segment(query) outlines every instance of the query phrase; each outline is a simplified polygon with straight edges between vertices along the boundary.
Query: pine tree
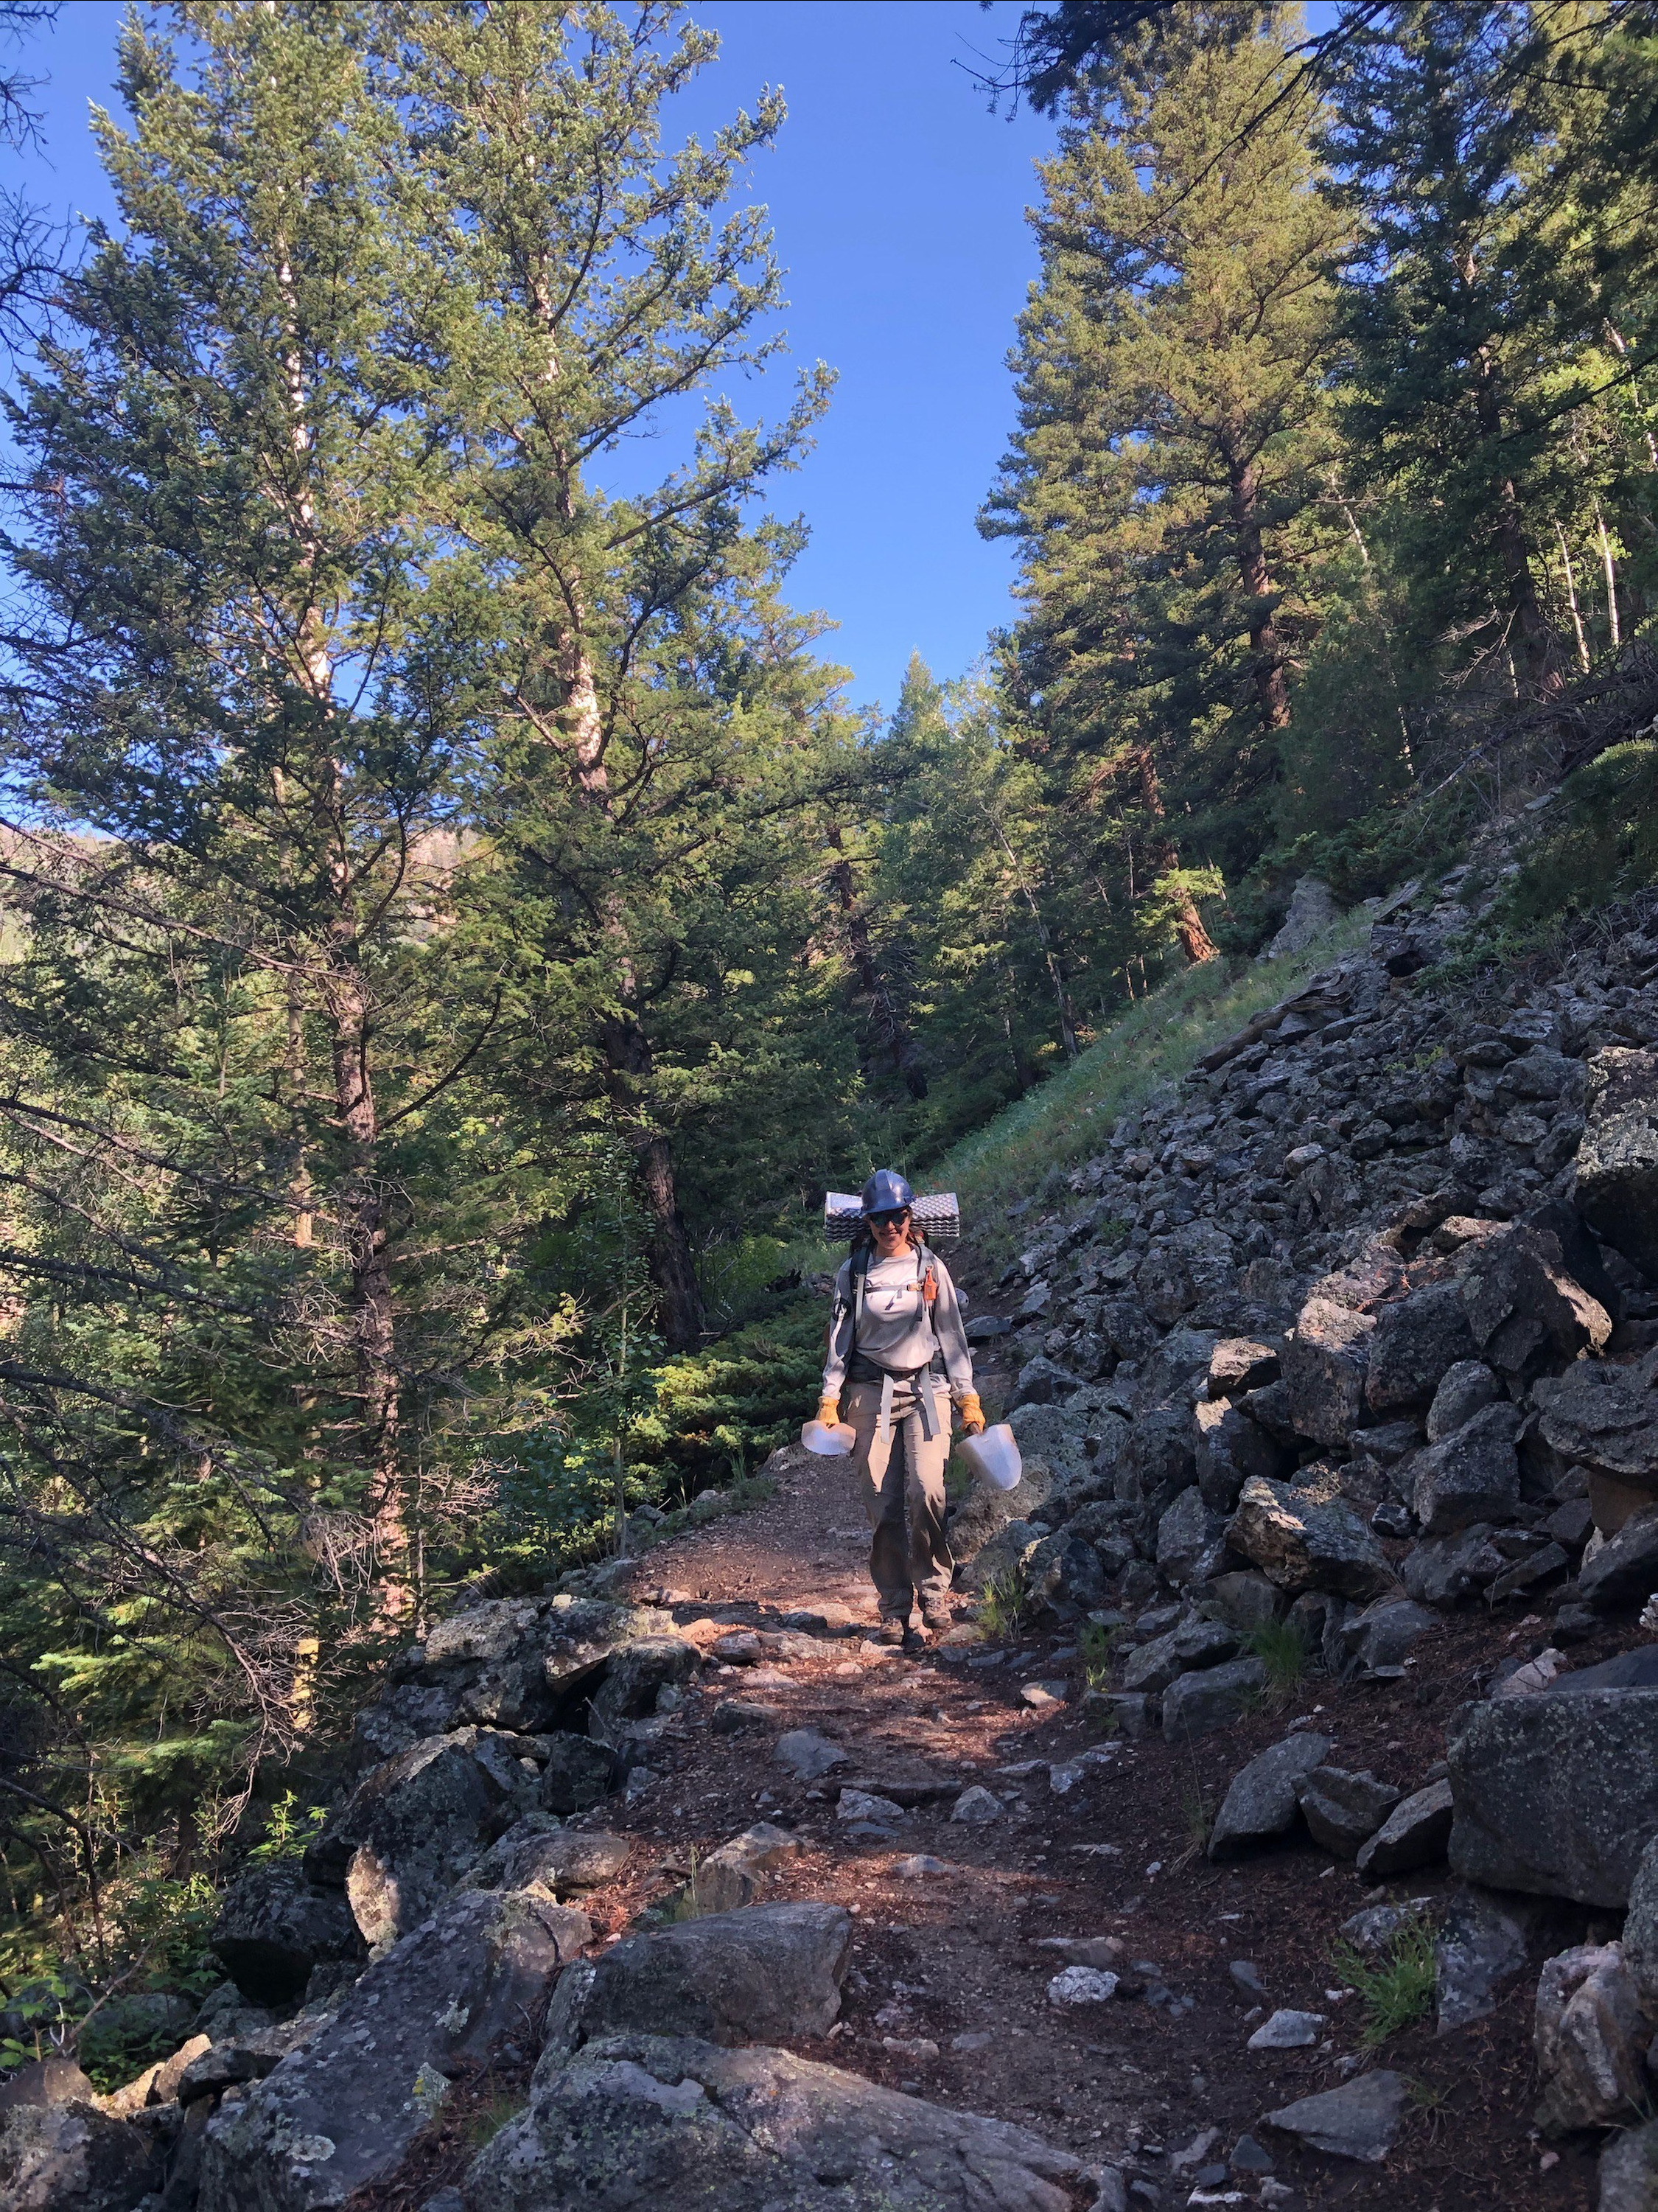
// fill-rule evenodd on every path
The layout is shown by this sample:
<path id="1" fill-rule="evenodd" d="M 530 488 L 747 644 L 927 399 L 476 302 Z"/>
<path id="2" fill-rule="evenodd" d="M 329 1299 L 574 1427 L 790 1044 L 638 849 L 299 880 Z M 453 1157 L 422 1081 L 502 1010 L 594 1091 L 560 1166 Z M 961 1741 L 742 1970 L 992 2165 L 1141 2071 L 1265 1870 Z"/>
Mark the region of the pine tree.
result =
<path id="1" fill-rule="evenodd" d="M 1017 635 L 1019 686 L 1069 774 L 1073 803 L 1098 817 L 1123 793 L 1134 817 L 1133 892 L 1169 919 L 1191 960 L 1213 954 L 1194 895 L 1217 860 L 1238 872 L 1258 851 L 1290 710 L 1291 662 L 1314 621 L 1312 569 L 1327 526 L 1317 512 L 1331 447 L 1326 384 L 1333 301 L 1324 265 L 1342 239 L 1342 224 L 1317 191 L 1304 102 L 1272 100 L 1291 75 L 1281 35 L 1248 32 L 1253 10 L 1187 10 L 1102 86 L 1077 91 L 1059 156 L 1043 166 L 1042 276 L 1020 325 L 1020 431 L 983 526 L 1020 538 L 1027 612 Z M 1202 874 L 1181 865 L 1195 831 Z M 1102 836 L 1096 859 L 1121 879 Z"/>
<path id="2" fill-rule="evenodd" d="M 425 249 L 451 302 L 450 372 L 473 465 L 464 528 L 501 644 L 489 669 L 495 696 L 490 827 L 512 886 L 513 959 L 542 970 L 524 987 L 559 1006 L 560 1046 L 540 1083 L 554 1112 L 586 1103 L 583 1054 L 635 1165 L 662 1333 L 674 1347 L 697 1342 L 704 1319 L 673 1157 L 674 1096 L 697 1077 L 659 1065 L 659 1037 L 676 1004 L 717 988 L 692 951 L 714 912 L 731 918 L 730 884 L 793 817 L 811 785 L 822 697 L 798 714 L 799 636 L 784 649 L 774 586 L 799 541 L 792 529 L 744 529 L 743 507 L 768 474 L 791 465 L 828 396 L 827 372 L 807 374 L 782 424 L 746 428 L 714 387 L 721 374 L 763 362 L 779 343 L 767 326 L 779 292 L 762 210 L 720 213 L 745 161 L 773 138 L 783 111 L 772 94 L 705 146 L 661 147 L 662 106 L 712 56 L 714 40 L 653 5 L 630 23 L 604 7 L 528 0 L 513 9 L 416 8 L 393 18 L 404 35 L 388 60 L 406 97 L 432 210 Z M 701 395 L 703 407 L 690 458 L 652 488 L 609 495 L 604 477 L 655 410 Z"/>

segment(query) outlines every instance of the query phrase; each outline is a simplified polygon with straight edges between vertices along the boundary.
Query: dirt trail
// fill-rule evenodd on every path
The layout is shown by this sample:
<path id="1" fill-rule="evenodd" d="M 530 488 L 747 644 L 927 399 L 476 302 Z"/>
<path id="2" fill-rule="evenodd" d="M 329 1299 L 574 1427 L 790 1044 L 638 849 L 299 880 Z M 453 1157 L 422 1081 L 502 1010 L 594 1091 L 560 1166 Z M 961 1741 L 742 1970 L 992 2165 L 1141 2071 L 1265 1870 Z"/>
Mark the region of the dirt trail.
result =
<path id="1" fill-rule="evenodd" d="M 909 1655 L 874 1645 L 856 1625 L 741 1666 L 712 1662 L 651 1753 L 655 1780 L 624 1807 L 613 1801 L 586 1823 L 633 1832 L 645 1844 L 625 1885 L 596 1900 L 599 1922 L 614 1936 L 718 1846 L 759 1820 L 790 1827 L 804 1845 L 768 1894 L 844 1902 L 862 1923 L 841 2020 L 827 2039 L 797 2049 L 947 2104 L 1024 2123 L 1084 2154 L 1123 2166 L 1137 2206 L 1185 2206 L 1197 2185 L 1226 2201 L 1448 2212 L 1590 2206 L 1593 2149 L 1571 2146 L 1546 2167 L 1547 2147 L 1529 2137 L 1532 1973 L 1517 1978 L 1490 2018 L 1441 2039 L 1428 2023 L 1393 2039 L 1380 2059 L 1412 2078 L 1413 2105 L 1400 2146 L 1382 2170 L 1301 2153 L 1260 2126 L 1266 2112 L 1340 2080 L 1339 2060 L 1360 2049 L 1357 2001 L 1339 1996 L 1328 1955 L 1342 1921 L 1378 1892 L 1304 1839 L 1237 1868 L 1213 1868 L 1193 1844 L 1198 1808 L 1214 1808 L 1232 1772 L 1300 1714 L 1317 1714 L 1341 1761 L 1411 1787 L 1442 1753 L 1444 1722 L 1497 1651 L 1525 1648 L 1536 1630 L 1448 1622 L 1424 1649 L 1412 1685 L 1309 1682 L 1286 1711 L 1257 1716 L 1185 1750 L 1113 1741 L 1083 1714 L 1080 1660 L 1061 1636 Z M 625 1586 L 661 1605 L 707 1650 L 736 1627 L 776 1632 L 790 1613 L 839 1606 L 872 1625 L 865 1538 L 851 1481 L 839 1467 L 789 1453 L 769 1504 L 652 1550 Z M 1066 1957 L 1043 1942 L 1061 1938 L 1118 1937 L 1123 1985 L 1113 2002 L 1061 2012 L 1047 1994 Z M 1327 2014 L 1326 2041 L 1310 2050 L 1249 2053 L 1244 2045 L 1263 2014 L 1229 1970 L 1235 1960 L 1254 1966 L 1266 2002 Z M 842 1747 L 848 1763 L 817 1783 L 796 1781 L 773 1756 L 783 1730 L 811 1727 Z M 886 1834 L 839 1817 L 838 1796 L 848 1785 L 905 1801 Z M 1272 2152 L 1273 2180 L 1215 2172 L 1249 2130 Z M 1004 1809 L 981 1826 L 950 1817 L 960 1789 L 986 1784 Z M 1440 1896 L 1453 1886 L 1444 1869 L 1396 1884 L 1394 1894 Z M 1551 1949 L 1588 1933 L 1583 1914 L 1547 1929 Z M 730 1734 L 730 1703 L 770 1708 Z M 1063 1685 L 1062 1702 L 1027 1702 L 1036 1683 Z"/>

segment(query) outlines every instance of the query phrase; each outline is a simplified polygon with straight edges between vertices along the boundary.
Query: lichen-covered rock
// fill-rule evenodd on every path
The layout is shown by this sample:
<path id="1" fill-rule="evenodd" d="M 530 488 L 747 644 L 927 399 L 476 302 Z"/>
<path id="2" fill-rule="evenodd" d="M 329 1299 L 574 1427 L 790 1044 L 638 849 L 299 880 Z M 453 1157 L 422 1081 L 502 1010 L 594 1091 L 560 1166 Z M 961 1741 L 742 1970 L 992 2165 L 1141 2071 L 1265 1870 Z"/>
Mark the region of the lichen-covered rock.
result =
<path id="1" fill-rule="evenodd" d="M 1494 1371 L 1482 1361 L 1469 1359 L 1457 1362 L 1446 1370 L 1436 1390 L 1426 1417 L 1426 1438 L 1430 1444 L 1441 1443 L 1504 1394 Z"/>
<path id="2" fill-rule="evenodd" d="M 1455 1812 L 1448 1856 L 1455 1872 L 1486 1886 L 1563 1897 L 1593 1905 L 1623 1907 L 1644 1846 L 1658 1831 L 1658 1689 L 1574 1688 L 1569 1674 L 1538 1694 L 1480 1704 L 1467 1710 L 1447 1748 Z"/>
<path id="3" fill-rule="evenodd" d="M 329 1820 L 304 1856 L 306 1874 L 322 1885 L 343 1882 L 355 1923 L 371 1948 L 404 1935 L 448 1891 L 489 1842 L 515 1818 L 530 1790 L 529 1779 L 490 1732 L 470 1728 L 417 1744 L 370 1772 Z"/>
<path id="4" fill-rule="evenodd" d="M 1658 1052 L 1611 1047 L 1594 1054 L 1588 1063 L 1585 1126 L 1576 1158 L 1576 1201 L 1581 1212 L 1595 1232 L 1649 1275 L 1658 1279 Z"/>
<path id="5" fill-rule="evenodd" d="M 1157 1524 L 1156 1557 L 1158 1570 L 1167 1582 L 1179 1589 L 1206 1580 L 1220 1571 L 1224 1557 L 1227 1515 L 1212 1510 L 1195 1485 L 1183 1491 L 1163 1515 Z"/>
<path id="6" fill-rule="evenodd" d="M 540 1802 L 547 1810 L 562 1816 L 592 1809 L 616 1786 L 616 1760 L 610 1748 L 602 1741 L 568 1731 L 558 1731 L 543 1740 L 547 1756 L 540 1776 Z"/>
<path id="7" fill-rule="evenodd" d="M 1194 1446 L 1189 1413 L 1178 1407 L 1156 1408 L 1137 1420 L 1118 1455 L 1115 1464 L 1114 1488 L 1117 1499 L 1147 1508 L 1151 1526 L 1195 1478 Z"/>
<path id="8" fill-rule="evenodd" d="M 1230 1288 L 1234 1281 L 1234 1259 L 1230 1241 L 1213 1224 L 1195 1222 L 1158 1238 L 1137 1270 L 1135 1286 L 1143 1307 L 1154 1321 L 1169 1328 L 1194 1308 Z"/>
<path id="9" fill-rule="evenodd" d="M 1490 1403 L 1442 1442 L 1424 1447 L 1406 1465 L 1412 1485 L 1411 1503 L 1424 1536 L 1431 1539 L 1453 1534 L 1479 1522 L 1498 1522 L 1511 1517 L 1520 1501 L 1521 1479 L 1516 1443 L 1523 1419 L 1519 1409 L 1509 1403 Z"/>
<path id="10" fill-rule="evenodd" d="M 1658 1504 L 1632 1515 L 1619 1529 L 1586 1557 L 1578 1578 L 1581 1601 L 1601 1609 L 1626 1605 L 1638 1605 L 1658 1589 Z"/>
<path id="11" fill-rule="evenodd" d="M 732 2051 L 699 2041 L 635 2034 L 605 2039 L 537 2068 L 529 2111 L 500 2131 L 469 2169 L 460 2191 L 466 2212 L 544 2212 L 577 2203 L 591 2212 L 826 2212 L 837 2203 L 886 2212 L 1074 2212 L 1085 2172 L 1079 2160 L 1011 2124 L 944 2109 L 852 2075 L 765 2045 Z"/>
<path id="12" fill-rule="evenodd" d="M 1478 1523 L 1449 1537 L 1418 1543 L 1406 1557 L 1401 1576 L 1407 1595 L 1420 1604 L 1442 1610 L 1488 1588 L 1509 1564 L 1494 1541 L 1495 1531 L 1489 1523 Z"/>
<path id="13" fill-rule="evenodd" d="M 1390 1595 L 1380 1599 L 1342 1623 L 1339 1634 L 1345 1651 L 1363 1674 L 1373 1675 L 1399 1670 L 1420 1639 L 1438 1625 L 1435 1615 L 1407 1597 Z"/>
<path id="14" fill-rule="evenodd" d="M 1315 1295 L 1303 1304 L 1283 1355 L 1284 1381 L 1296 1430 L 1327 1447 L 1344 1443 L 1362 1417 L 1371 1342 L 1376 1325 L 1373 1316 L 1327 1295 Z"/>
<path id="15" fill-rule="evenodd" d="M 632 2031 L 731 2045 L 775 2037 L 823 2036 L 838 2014 L 854 1923 L 844 1906 L 800 1902 L 759 1905 L 696 1917 L 659 1930 L 633 1933 L 610 1947 L 594 1965 L 562 1979 L 547 2025 L 547 2045 L 566 2051 L 595 2037 Z"/>
<path id="16" fill-rule="evenodd" d="M 1272 1483 L 1252 1477 L 1243 1486 L 1237 1510 L 1227 1529 L 1228 1546 L 1254 1564 L 1279 1588 L 1293 1594 L 1309 1589 L 1332 1590 L 1355 1599 L 1370 1600 L 1394 1588 L 1394 1575 L 1377 1542 L 1336 1489 Z"/>
<path id="17" fill-rule="evenodd" d="M 1575 1363 L 1562 1376 L 1538 1381 L 1533 1390 L 1544 1438 L 1566 1460 L 1658 1497 L 1658 1352 L 1657 1349 L 1628 1367 L 1608 1361 L 1584 1360 Z"/>
<path id="18" fill-rule="evenodd" d="M 1540 1358 L 1565 1361 L 1604 1348 L 1611 1331 L 1611 1318 L 1603 1307 L 1565 1271 L 1560 1240 L 1551 1232 L 1521 1224 L 1478 1244 L 1463 1269 L 1461 1292 L 1474 1343 L 1485 1362 L 1503 1373 L 1518 1375 L 1528 1371 Z"/>
<path id="19" fill-rule="evenodd" d="M 1383 1415 L 1427 1408 L 1448 1369 L 1473 1358 L 1475 1348 L 1459 1285 L 1448 1282 L 1424 1287 L 1381 1308 L 1370 1340 L 1365 1387 L 1366 1401 L 1372 1411 Z"/>
<path id="20" fill-rule="evenodd" d="M 592 1937 L 588 1918 L 539 1894 L 465 1892 L 454 1896 L 359 1979 L 330 2021 L 235 2104 L 227 2104 L 210 2122 L 203 2142 L 199 2212 L 319 2212 L 394 2175 L 457 2075 L 480 2066 L 506 2043 L 525 2036 L 548 2000 L 556 1975 Z"/>
<path id="21" fill-rule="evenodd" d="M 128 2212 L 161 2185 L 164 2166 L 157 2136 L 124 2119 L 109 2117 L 87 2102 L 18 2104 L 0 2116 L 0 2202 L 8 2212 Z"/>
<path id="22" fill-rule="evenodd" d="M 1658 2119 L 1613 2136 L 1600 2154 L 1597 2212 L 1658 2212 Z"/>
<path id="23" fill-rule="evenodd" d="M 1536 2112 L 1537 2124 L 1546 2136 L 1558 2136 L 1631 2118 L 1645 2100 L 1646 2080 L 1643 2057 L 1652 2029 L 1619 1944 L 1575 1947 L 1546 1960 L 1540 1976 L 1534 2015 L 1534 2053 L 1543 2094 Z"/>
<path id="24" fill-rule="evenodd" d="M 613 1651 L 589 1705 L 589 1734 L 604 1738 L 619 1724 L 653 1713 L 662 1689 L 683 1686 L 698 1668 L 701 1656 L 696 1646 L 678 1636 L 659 1635 L 635 1640 Z"/>
<path id="25" fill-rule="evenodd" d="M 228 1973 L 251 2002 L 281 2005 L 302 1996 L 313 1969 L 321 1961 L 362 1956 L 364 1944 L 346 1899 L 339 1891 L 312 1884 L 296 1862 L 250 1862 L 229 1889 L 209 1942 Z"/>

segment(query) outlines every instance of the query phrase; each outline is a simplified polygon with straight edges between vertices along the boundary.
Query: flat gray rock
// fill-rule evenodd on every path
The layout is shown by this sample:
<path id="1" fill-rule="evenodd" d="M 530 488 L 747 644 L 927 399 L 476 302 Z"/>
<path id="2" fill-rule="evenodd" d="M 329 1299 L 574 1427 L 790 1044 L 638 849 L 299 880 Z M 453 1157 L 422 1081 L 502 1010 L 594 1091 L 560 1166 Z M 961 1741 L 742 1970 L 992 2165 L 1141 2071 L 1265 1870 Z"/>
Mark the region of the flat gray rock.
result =
<path id="1" fill-rule="evenodd" d="M 773 1753 L 774 1762 L 783 1766 L 799 1780 L 814 1781 L 851 1762 L 850 1755 L 814 1729 L 802 1729 L 788 1731 L 780 1737 Z"/>
<path id="2" fill-rule="evenodd" d="M 1535 1695 L 1483 1703 L 1467 1709 L 1447 1749 L 1455 1813 L 1448 1853 L 1454 1872 L 1476 1882 L 1622 1909 L 1643 1848 L 1658 1830 L 1658 1688 L 1590 1688 L 1570 1692 L 1569 1674 Z"/>
<path id="3" fill-rule="evenodd" d="M 1315 1840 L 1339 1857 L 1353 1858 L 1400 1800 L 1401 1791 L 1367 1771 L 1356 1771 L 1327 1765 L 1311 1769 L 1297 1787 L 1300 1808 Z"/>
<path id="4" fill-rule="evenodd" d="M 1324 1761 L 1331 1747 L 1329 1739 L 1308 1730 L 1295 1734 L 1257 1755 L 1232 1778 L 1211 1832 L 1207 1850 L 1211 1859 L 1222 1859 L 1290 1832 L 1298 1819 L 1297 1784 Z"/>
<path id="5" fill-rule="evenodd" d="M 1185 1743 L 1231 1724 L 1260 1697 L 1266 1686 L 1266 1671 L 1261 1661 L 1252 1658 L 1235 1660 L 1179 1677 L 1164 1692 L 1162 1708 L 1163 1740 L 1171 1744 Z"/>
<path id="6" fill-rule="evenodd" d="M 1358 1872 L 1371 1881 L 1385 1881 L 1398 1875 L 1440 1862 L 1446 1855 L 1453 1818 L 1453 1797 L 1448 1778 L 1442 1778 L 1402 1799 L 1357 1854 Z"/>
<path id="7" fill-rule="evenodd" d="M 1420 1639 L 1439 1624 L 1435 1614 L 1406 1596 L 1382 1597 L 1343 1624 L 1339 1632 L 1342 1645 L 1364 1674 L 1400 1668 Z"/>
<path id="8" fill-rule="evenodd" d="M 1333 2089 L 1306 2097 L 1266 2116 L 1266 2125 L 1329 2154 L 1372 2165 L 1383 2162 L 1398 2135 L 1406 2094 L 1406 2078 L 1396 2072 L 1381 2069 L 1361 2075 Z"/>
<path id="9" fill-rule="evenodd" d="M 1481 1522 L 1504 1521 L 1511 1516 L 1520 1498 L 1520 1470 L 1515 1443 L 1523 1420 L 1519 1408 L 1504 1401 L 1487 1404 L 1463 1426 L 1416 1454 L 1406 1464 L 1412 1480 L 1411 1503 L 1425 1537 L 1440 1539 Z"/>
<path id="10" fill-rule="evenodd" d="M 1584 1563 L 1578 1579 L 1582 1601 L 1600 1609 L 1638 1605 L 1658 1589 L 1658 1504 L 1637 1513 Z"/>
<path id="11" fill-rule="evenodd" d="M 665 1929 L 630 1934 L 609 1948 L 597 1962 L 562 1976 L 547 2021 L 546 2046 L 568 2051 L 598 2036 L 631 2031 L 690 2036 L 722 2045 L 781 2036 L 823 2035 L 838 2015 L 854 1923 L 845 1908 L 819 1902 L 763 1905 L 687 1920 Z"/>
<path id="12" fill-rule="evenodd" d="M 460 2192 L 466 2212 L 544 2212 L 577 2203 L 588 2212 L 828 2212 L 836 2205 L 884 2212 L 1074 2212 L 1086 2175 L 1081 2161 L 1016 2126 L 942 2108 L 774 2047 L 729 2050 L 692 2039 L 636 2035 L 604 2039 L 565 2061 L 545 2057 L 537 2069 L 528 2111 L 500 2130 L 468 2170 Z"/>
<path id="13" fill-rule="evenodd" d="M 1123 1689 L 1129 1693 L 1159 1694 L 1182 1674 L 1216 1666 L 1237 1656 L 1240 1640 L 1236 1631 L 1220 1622 L 1194 1619 L 1133 1650 L 1123 1672 Z"/>

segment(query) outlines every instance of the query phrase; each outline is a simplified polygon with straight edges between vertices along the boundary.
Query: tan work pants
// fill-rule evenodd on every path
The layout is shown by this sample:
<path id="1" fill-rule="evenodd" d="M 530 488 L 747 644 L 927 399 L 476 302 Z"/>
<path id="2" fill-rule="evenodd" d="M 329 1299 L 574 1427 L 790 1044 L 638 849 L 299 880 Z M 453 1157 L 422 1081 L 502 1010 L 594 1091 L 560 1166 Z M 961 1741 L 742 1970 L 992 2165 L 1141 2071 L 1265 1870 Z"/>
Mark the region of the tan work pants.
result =
<path id="1" fill-rule="evenodd" d="M 882 1385 L 853 1382 L 844 1394 L 843 1418 L 855 1431 L 854 1463 L 867 1519 L 873 1532 L 869 1566 L 883 1618 L 908 1621 L 914 1596 L 926 1607 L 943 1601 L 950 1588 L 954 1563 L 945 1535 L 944 1469 L 950 1449 L 950 1403 L 947 1387 L 936 1378 L 923 1376 L 914 1383 L 895 1382 L 887 1438 L 879 1436 Z M 917 1402 L 919 1388 L 932 1390 L 935 1437 L 926 1438 Z"/>

